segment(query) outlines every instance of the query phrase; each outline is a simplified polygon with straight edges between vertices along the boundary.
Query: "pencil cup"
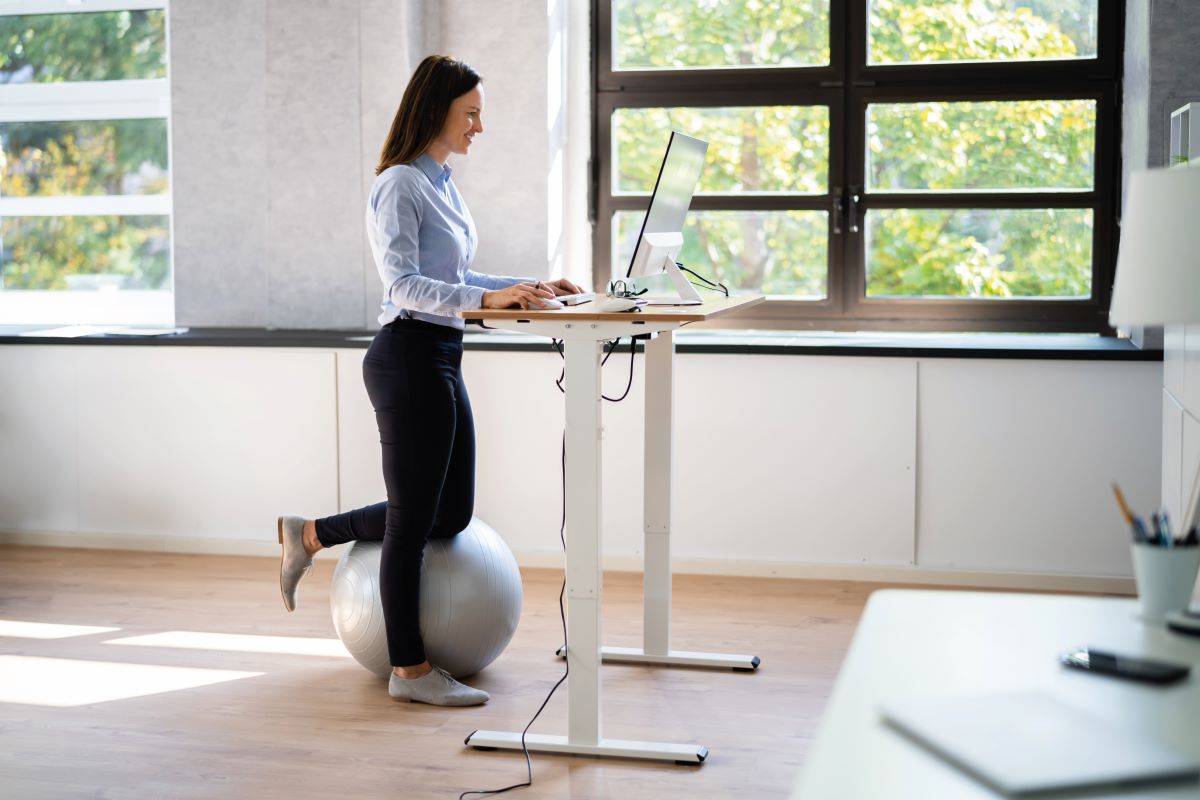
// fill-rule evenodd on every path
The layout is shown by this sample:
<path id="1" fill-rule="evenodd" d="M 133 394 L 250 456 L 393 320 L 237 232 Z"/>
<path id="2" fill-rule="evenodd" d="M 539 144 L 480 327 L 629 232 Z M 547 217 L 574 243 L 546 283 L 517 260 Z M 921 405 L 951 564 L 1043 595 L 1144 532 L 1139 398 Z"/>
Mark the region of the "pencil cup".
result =
<path id="1" fill-rule="evenodd" d="M 1136 543 L 1131 546 L 1134 570 L 1142 619 L 1147 622 L 1162 623 L 1168 612 L 1188 607 L 1200 564 L 1200 547 L 1175 547 L 1169 548 Z"/>

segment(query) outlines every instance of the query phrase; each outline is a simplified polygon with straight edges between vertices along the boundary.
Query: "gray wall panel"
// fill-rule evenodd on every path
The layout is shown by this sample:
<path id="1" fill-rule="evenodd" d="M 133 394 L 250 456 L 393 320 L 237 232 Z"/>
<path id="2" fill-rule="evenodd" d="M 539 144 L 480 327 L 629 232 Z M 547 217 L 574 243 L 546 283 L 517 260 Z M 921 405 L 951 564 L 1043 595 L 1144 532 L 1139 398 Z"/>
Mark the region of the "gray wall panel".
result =
<path id="1" fill-rule="evenodd" d="M 1154 0 L 1150 7 L 1150 95 L 1148 107 L 1149 121 L 1149 165 L 1154 166 L 1166 166 L 1168 151 L 1169 119 L 1172 111 L 1189 102 L 1200 102 L 1200 49 L 1196 46 L 1200 38 L 1200 4 L 1195 0 Z"/>
<path id="2" fill-rule="evenodd" d="M 420 0 L 176 0 L 171 7 L 174 252 L 177 321 L 189 326 L 307 328 L 371 328 L 378 313 L 379 285 L 366 243 L 363 212 L 377 154 L 415 59 L 429 50 L 438 15 Z"/>
<path id="3" fill-rule="evenodd" d="M 547 242 L 549 149 L 547 126 L 547 20 L 545 3 L 527 2 L 501 4 L 475 0 L 447 0 L 442 3 L 441 41 L 444 52 L 470 63 L 484 78 L 485 106 L 482 118 L 485 133 L 478 137 L 469 157 L 451 156 L 456 181 L 474 217 L 481 240 L 474 268 L 483 272 L 545 278 L 548 271 Z"/>
<path id="4" fill-rule="evenodd" d="M 420 3 L 397 3 L 392 0 L 363 0 L 360 9 L 361 44 L 360 51 L 361 93 L 361 176 L 359 226 L 366 224 L 362 213 L 374 178 L 374 169 L 391 123 L 413 70 L 424 56 L 436 50 L 427 40 L 437 35 L 437 26 L 425 23 Z M 360 325 L 368 329 L 376 329 L 382 294 L 381 283 L 369 246 L 364 246 L 362 265 L 363 318 Z"/>
<path id="5" fill-rule="evenodd" d="M 1200 102 L 1200 51 L 1194 44 L 1200 40 L 1200 4 L 1193 0 L 1152 0 L 1152 2 L 1128 2 L 1126 9 L 1123 116 L 1123 174 L 1126 190 L 1130 171 L 1167 165 L 1169 119 L 1172 111 L 1189 102 Z"/>
<path id="6" fill-rule="evenodd" d="M 267 323 L 267 188 L 263 179 L 267 165 L 267 132 L 264 105 L 266 74 L 266 17 L 263 3 L 234 0 L 175 0 L 170 11 L 172 116 L 173 229 L 176 320 L 183 325 L 262 327 Z"/>
<path id="7" fill-rule="evenodd" d="M 364 239 L 362 223 L 358 0 L 329 0 L 300 4 L 279 0 L 268 1 L 267 87 L 269 216 L 268 263 L 270 289 L 269 327 L 335 328 L 360 326 L 363 316 L 363 299 L 360 289 Z"/>

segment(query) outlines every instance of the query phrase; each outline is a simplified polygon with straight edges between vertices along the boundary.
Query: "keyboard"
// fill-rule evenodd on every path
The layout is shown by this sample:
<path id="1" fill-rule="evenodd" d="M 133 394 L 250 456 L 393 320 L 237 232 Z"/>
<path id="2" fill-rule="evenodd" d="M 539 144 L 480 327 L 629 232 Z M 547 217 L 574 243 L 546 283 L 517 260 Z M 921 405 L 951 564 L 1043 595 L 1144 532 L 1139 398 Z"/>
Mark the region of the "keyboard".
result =
<path id="1" fill-rule="evenodd" d="M 570 306 L 577 305 L 595 300 L 595 292 L 583 292 L 575 294 L 561 295 L 554 298 L 565 305 Z"/>

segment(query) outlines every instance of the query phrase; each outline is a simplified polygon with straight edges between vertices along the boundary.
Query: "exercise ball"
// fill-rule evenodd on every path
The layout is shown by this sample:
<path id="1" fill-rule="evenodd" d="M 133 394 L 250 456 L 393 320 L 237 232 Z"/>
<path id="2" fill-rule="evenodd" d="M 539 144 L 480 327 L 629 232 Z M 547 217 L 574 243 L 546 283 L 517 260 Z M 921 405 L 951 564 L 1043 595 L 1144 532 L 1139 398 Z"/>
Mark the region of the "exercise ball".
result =
<path id="1" fill-rule="evenodd" d="M 428 660 L 456 677 L 472 675 L 494 661 L 507 646 L 516 629 L 522 606 L 522 581 L 513 555 L 501 537 L 481 519 L 473 518 L 467 528 L 452 538 L 431 540 L 425 546 L 421 578 L 419 625 Z M 355 541 L 346 550 L 335 569 L 331 587 L 331 611 L 336 632 L 352 656 L 369 671 L 385 677 L 391 672 L 379 586 L 379 572 L 382 541 Z"/>

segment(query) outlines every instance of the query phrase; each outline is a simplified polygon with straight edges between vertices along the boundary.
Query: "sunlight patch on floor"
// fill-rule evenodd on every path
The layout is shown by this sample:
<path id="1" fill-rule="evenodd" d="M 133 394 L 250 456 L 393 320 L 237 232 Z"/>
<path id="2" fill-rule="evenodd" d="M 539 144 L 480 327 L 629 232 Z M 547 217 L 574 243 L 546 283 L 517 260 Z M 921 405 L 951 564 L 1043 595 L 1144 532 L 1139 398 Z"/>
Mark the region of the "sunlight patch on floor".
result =
<path id="1" fill-rule="evenodd" d="M 122 630 L 116 627 L 82 626 L 51 623 L 41 623 L 13 620 L 0 619 L 0 637 L 11 637 L 50 640 L 90 635 L 100 633 L 108 633 Z"/>
<path id="2" fill-rule="evenodd" d="M 223 670 L 9 655 L 0 655 L 0 703 L 10 703 L 59 707 L 72 707 L 132 698 L 206 686 L 263 675 L 265 673 Z"/>
<path id="3" fill-rule="evenodd" d="M 325 638 L 253 635 L 184 631 L 168 631 L 163 633 L 134 636 L 108 640 L 105 644 L 225 651 L 342 657 L 350 657 L 341 640 Z"/>

